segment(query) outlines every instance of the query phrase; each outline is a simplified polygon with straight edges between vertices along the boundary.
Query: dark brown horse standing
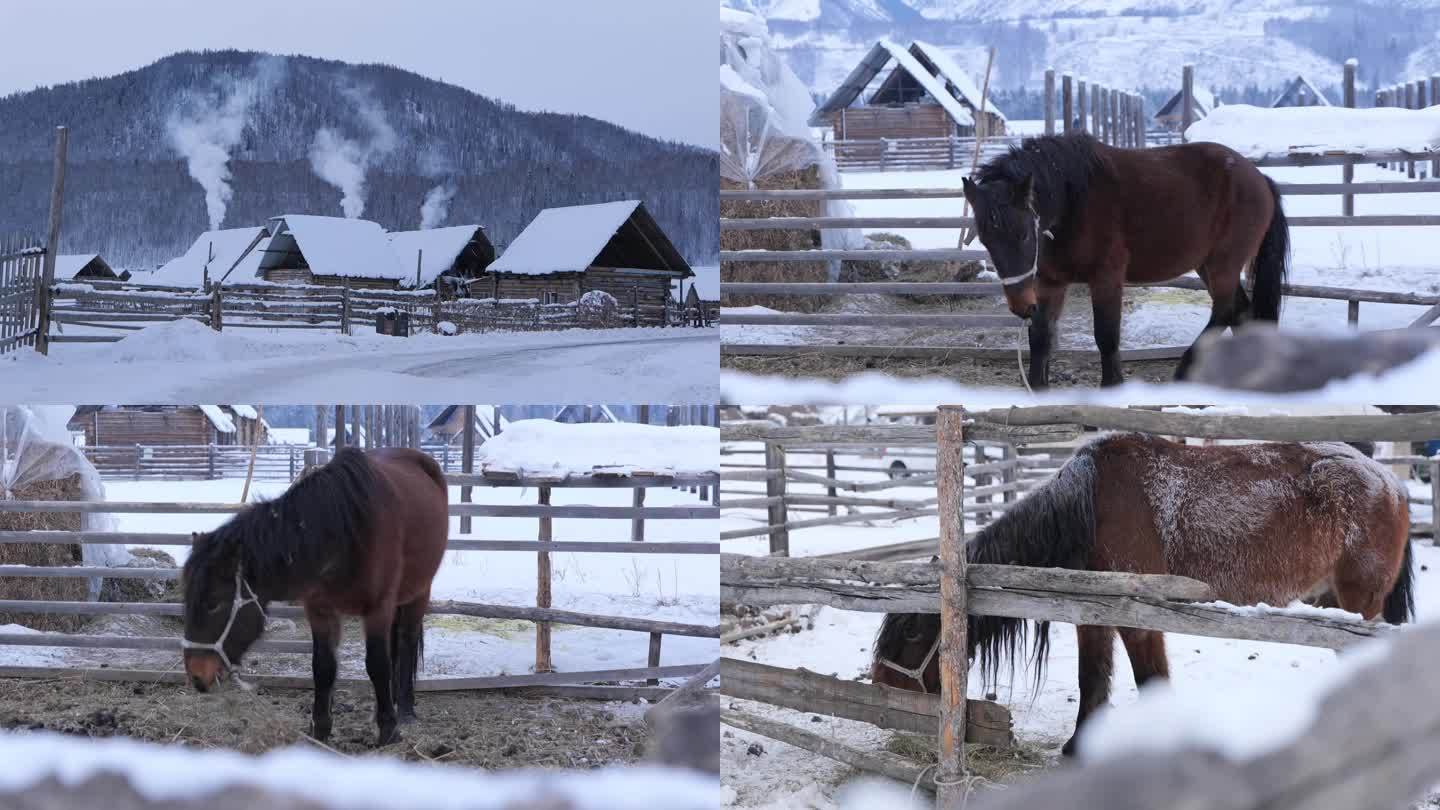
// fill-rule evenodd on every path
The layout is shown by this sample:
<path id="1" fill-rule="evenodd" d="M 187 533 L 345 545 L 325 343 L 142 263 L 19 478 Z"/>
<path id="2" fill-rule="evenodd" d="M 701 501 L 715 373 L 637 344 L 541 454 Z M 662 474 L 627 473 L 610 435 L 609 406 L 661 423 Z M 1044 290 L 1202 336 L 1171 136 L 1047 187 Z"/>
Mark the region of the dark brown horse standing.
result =
<path id="1" fill-rule="evenodd" d="M 1285 605 L 1302 597 L 1395 624 L 1407 621 L 1414 613 L 1407 493 L 1387 469 L 1348 444 L 1316 443 L 1195 447 L 1141 434 L 1111 434 L 1080 448 L 1056 475 L 982 530 L 966 547 L 969 562 L 1187 576 L 1210 584 L 1218 599 L 1240 605 Z M 939 639 L 939 618 L 932 614 L 887 614 L 875 643 L 872 680 L 899 688 L 932 692 L 939 690 L 939 669 L 933 655 Z M 1080 696 L 1075 734 L 1063 749 L 1071 755 L 1086 718 L 1109 699 L 1115 627 L 1077 626 Z M 1027 622 L 1019 618 L 969 617 L 969 657 L 979 660 L 982 680 L 993 683 L 1003 658 L 1013 664 L 1028 635 Z M 1138 685 L 1169 674 L 1162 632 L 1119 628 Z M 1048 623 L 1040 623 L 1033 635 L 1036 683 L 1040 683 L 1049 640 Z"/>
<path id="2" fill-rule="evenodd" d="M 414 721 L 414 683 L 423 647 L 423 619 L 429 604 L 431 584 L 442 560 L 448 537 L 448 491 L 440 467 L 428 455 L 409 449 L 385 449 L 367 453 L 349 447 L 338 451 L 330 462 L 301 478 L 278 498 L 249 506 L 213 532 L 194 535 L 192 551 L 184 567 L 185 609 L 184 665 L 191 684 L 201 691 L 208 691 L 224 673 L 235 670 L 244 654 L 265 629 L 265 606 L 276 600 L 302 602 L 312 632 L 314 695 L 312 735 L 323 742 L 332 731 L 331 701 L 338 668 L 336 652 L 341 636 L 341 615 L 362 616 L 366 639 L 366 670 L 375 690 L 379 745 L 398 741 L 397 723 Z"/>
<path id="3" fill-rule="evenodd" d="M 1029 384 L 1034 389 L 1048 386 L 1049 361 L 1069 284 L 1088 284 L 1094 312 L 1094 335 L 1102 360 L 1102 386 L 1124 381 L 1118 357 L 1124 284 L 1162 283 L 1196 270 L 1212 298 L 1212 313 L 1203 333 L 1237 325 L 1247 317 L 1278 322 L 1289 251 L 1288 228 L 1276 186 L 1239 153 L 1216 143 L 1198 143 L 1139 150 L 1112 148 L 1083 133 L 1031 138 L 980 168 L 976 180 L 964 179 L 964 193 L 974 210 L 976 230 L 1000 277 L 1010 311 L 1029 322 L 1030 351 Z M 1248 264 L 1253 278 L 1253 302 L 1242 285 L 1242 272 Z M 1183 378 L 1194 348 L 1182 358 L 1176 375 Z"/>

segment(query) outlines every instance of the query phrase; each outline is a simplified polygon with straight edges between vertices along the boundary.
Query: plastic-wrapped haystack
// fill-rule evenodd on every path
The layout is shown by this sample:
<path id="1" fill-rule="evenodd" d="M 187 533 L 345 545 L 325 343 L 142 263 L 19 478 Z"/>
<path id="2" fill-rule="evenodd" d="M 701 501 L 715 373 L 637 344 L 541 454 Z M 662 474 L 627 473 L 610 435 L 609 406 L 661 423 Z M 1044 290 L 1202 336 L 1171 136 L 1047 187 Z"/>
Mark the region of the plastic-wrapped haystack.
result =
<path id="1" fill-rule="evenodd" d="M 65 501 L 104 501 L 104 490 L 97 470 L 72 443 L 66 425 L 74 409 L 67 406 L 0 406 L 0 500 Z M 112 566 L 128 564 L 130 555 L 122 545 L 5 543 L 0 544 L 0 564 L 39 566 Z M 38 577 L 0 577 L 0 600 L 92 601 L 100 597 L 101 579 Z M 105 531 L 111 527 L 110 516 L 101 514 L 0 511 L 0 531 Z M 85 617 L 44 614 L 0 613 L 0 624 L 15 623 L 42 630 L 75 630 Z"/>
<path id="2" fill-rule="evenodd" d="M 758 16 L 721 7 L 720 102 L 721 106 L 720 161 L 721 188 L 774 190 L 835 188 L 840 185 L 833 158 L 824 151 L 806 122 L 815 105 L 807 88 L 771 48 L 767 26 Z M 820 247 L 849 248 L 862 246 L 858 231 L 789 230 L 725 231 L 721 233 L 721 249 L 803 250 Z M 838 279 L 838 262 L 794 263 L 728 262 L 722 268 L 722 281 L 833 281 Z M 721 201 L 722 218 L 850 216 L 853 210 L 845 201 Z M 726 295 L 725 305 L 735 307 L 758 304 L 780 309 L 812 309 L 820 299 Z"/>

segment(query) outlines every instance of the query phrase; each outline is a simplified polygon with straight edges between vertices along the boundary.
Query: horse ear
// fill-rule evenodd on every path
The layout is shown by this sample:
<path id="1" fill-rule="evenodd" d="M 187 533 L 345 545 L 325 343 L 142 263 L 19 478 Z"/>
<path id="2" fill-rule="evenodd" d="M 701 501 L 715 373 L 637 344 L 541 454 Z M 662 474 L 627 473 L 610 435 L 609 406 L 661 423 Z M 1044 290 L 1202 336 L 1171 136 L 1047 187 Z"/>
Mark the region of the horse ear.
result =
<path id="1" fill-rule="evenodd" d="M 962 187 L 965 198 L 973 204 L 979 187 L 967 176 L 962 179 Z"/>
<path id="2" fill-rule="evenodd" d="M 200 533 L 192 532 L 191 535 L 192 540 L 191 544 L 193 549 L 199 545 L 203 535 Z"/>
<path id="3" fill-rule="evenodd" d="M 1033 182 L 1033 176 L 1027 175 L 1024 179 L 1013 185 L 1012 202 L 1016 207 L 1029 208 L 1032 202 Z"/>

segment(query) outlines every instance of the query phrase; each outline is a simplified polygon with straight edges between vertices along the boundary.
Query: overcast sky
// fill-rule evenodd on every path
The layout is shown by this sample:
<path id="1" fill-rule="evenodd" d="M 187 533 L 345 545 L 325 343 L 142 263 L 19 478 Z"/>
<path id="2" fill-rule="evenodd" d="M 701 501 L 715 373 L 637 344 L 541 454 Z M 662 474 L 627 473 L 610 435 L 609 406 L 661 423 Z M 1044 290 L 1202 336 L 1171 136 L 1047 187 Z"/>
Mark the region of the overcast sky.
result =
<path id="1" fill-rule="evenodd" d="M 0 95 L 73 80 L 110 75 L 146 65 L 176 51 L 233 48 L 315 56 L 354 62 L 385 62 L 530 109 L 586 114 L 655 136 L 715 148 L 718 141 L 718 87 L 715 77 L 718 14 L 714 0 L 0 0 L 0 31 L 9 32 L 0 48 Z"/>

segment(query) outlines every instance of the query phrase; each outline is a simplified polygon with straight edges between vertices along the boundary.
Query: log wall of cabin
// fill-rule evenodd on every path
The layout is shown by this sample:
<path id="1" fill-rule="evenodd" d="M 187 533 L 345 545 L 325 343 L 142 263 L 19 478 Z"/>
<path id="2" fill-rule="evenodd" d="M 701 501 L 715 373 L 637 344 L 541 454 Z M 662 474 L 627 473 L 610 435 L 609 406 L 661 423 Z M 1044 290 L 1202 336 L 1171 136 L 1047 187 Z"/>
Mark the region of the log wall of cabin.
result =
<path id="1" fill-rule="evenodd" d="M 947 113 L 938 104 L 918 103 L 899 106 L 855 107 L 844 109 L 834 114 L 833 123 L 835 140 L 874 140 L 882 138 L 942 138 L 954 134 L 966 135 L 973 134 L 973 126 L 957 130 Z"/>
<path id="2" fill-rule="evenodd" d="M 601 268 L 591 268 L 585 273 L 586 290 L 601 290 L 615 297 L 622 309 L 630 307 L 636 296 L 641 305 L 664 305 L 670 297 L 673 275 L 638 275 Z M 661 316 L 657 313 L 645 313 L 644 318 L 658 324 Z"/>
<path id="3" fill-rule="evenodd" d="M 185 445 L 228 444 L 233 442 L 233 434 L 218 434 L 204 413 L 196 406 L 155 411 L 120 410 L 110 411 L 97 411 L 83 418 L 86 443 L 90 446 L 141 445 Z"/>
<path id="4" fill-rule="evenodd" d="M 371 289 L 394 290 L 399 289 L 399 282 L 395 279 L 372 278 L 366 277 L 348 277 L 313 275 L 310 283 L 323 286 L 342 287 L 348 286 L 353 289 Z"/>
<path id="5" fill-rule="evenodd" d="M 535 299 L 543 302 L 545 292 L 552 291 L 558 293 L 558 303 L 575 302 L 583 291 L 581 285 L 581 275 L 572 273 L 558 273 L 545 275 L 503 274 L 492 274 L 490 278 L 470 285 L 470 296 L 478 298 L 525 299 Z"/>

